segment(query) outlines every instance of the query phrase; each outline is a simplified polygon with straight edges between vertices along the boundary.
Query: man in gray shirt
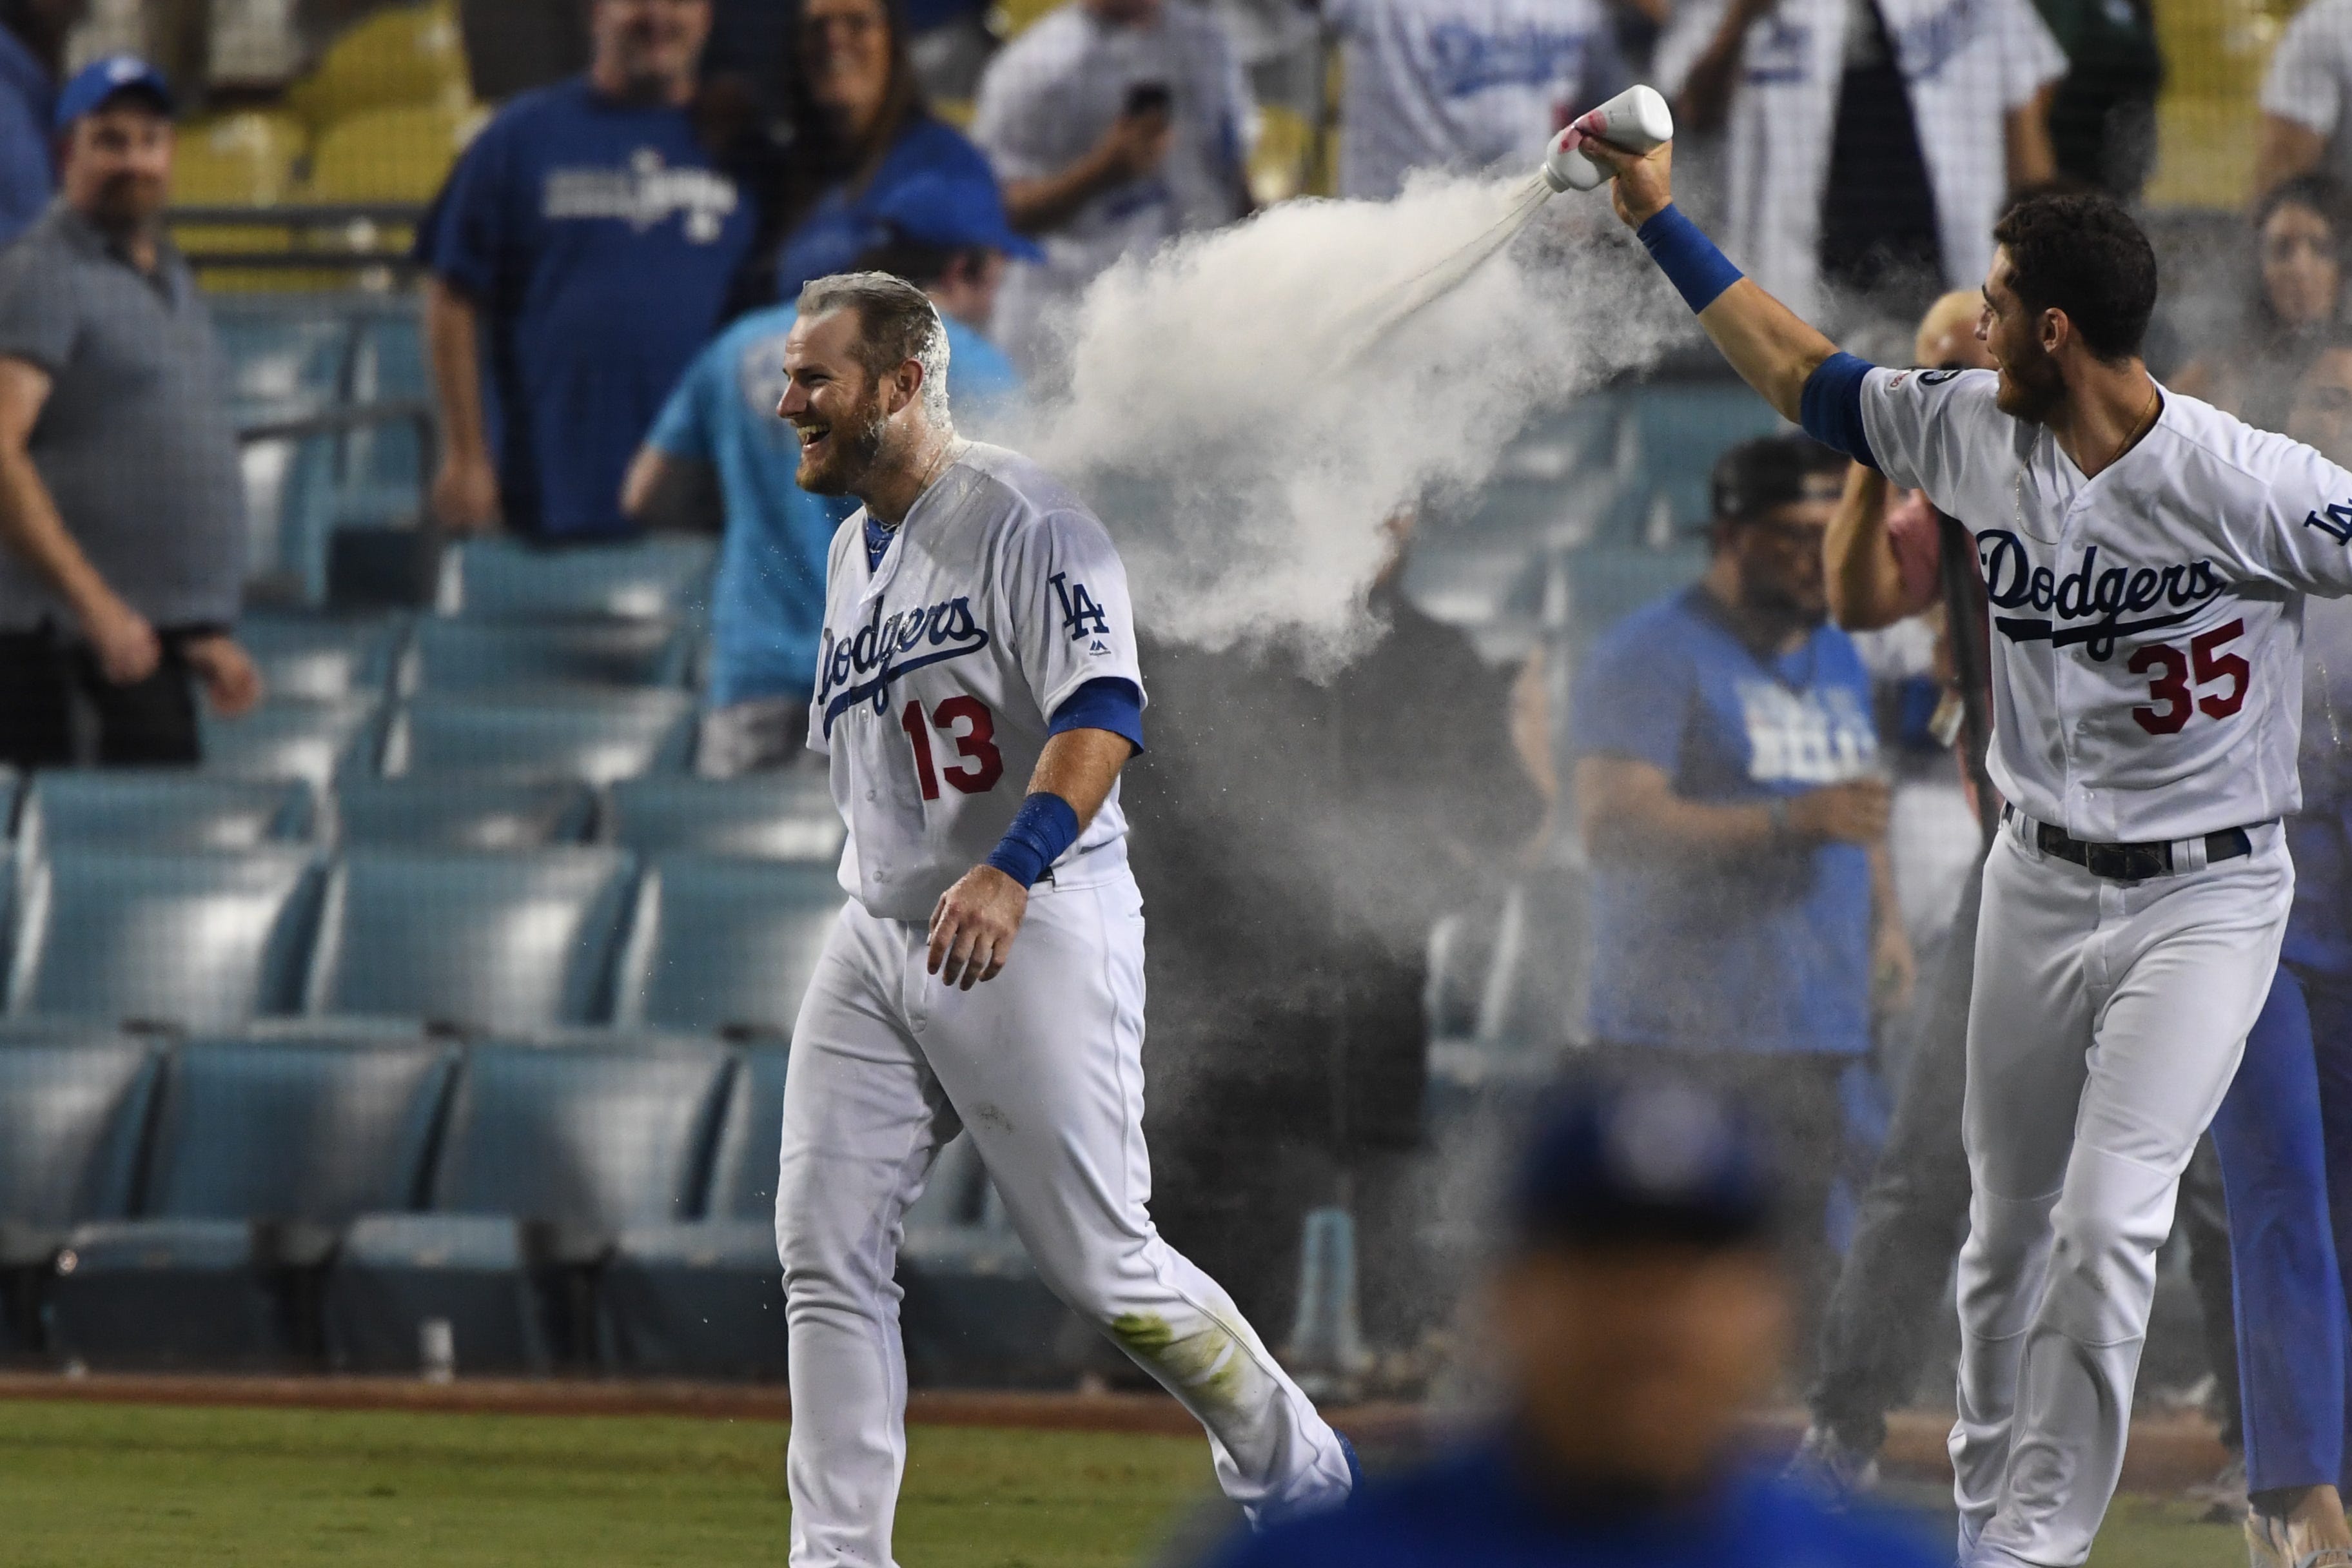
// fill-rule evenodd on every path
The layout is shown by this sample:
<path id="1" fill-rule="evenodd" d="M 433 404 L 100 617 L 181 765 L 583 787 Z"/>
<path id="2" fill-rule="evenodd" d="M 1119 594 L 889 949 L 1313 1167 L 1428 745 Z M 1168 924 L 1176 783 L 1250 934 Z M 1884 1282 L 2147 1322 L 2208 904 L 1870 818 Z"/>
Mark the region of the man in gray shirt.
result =
<path id="1" fill-rule="evenodd" d="M 168 88 L 151 66 L 128 56 L 91 64 L 60 92 L 57 117 L 62 156 L 59 199 L 0 259 L 0 760 L 19 765 L 194 763 L 199 756 L 194 688 L 201 684 L 216 711 L 233 717 L 258 700 L 260 679 L 230 635 L 245 573 L 246 529 L 236 434 L 227 416 L 226 367 L 189 268 L 162 231 L 174 144 Z"/>

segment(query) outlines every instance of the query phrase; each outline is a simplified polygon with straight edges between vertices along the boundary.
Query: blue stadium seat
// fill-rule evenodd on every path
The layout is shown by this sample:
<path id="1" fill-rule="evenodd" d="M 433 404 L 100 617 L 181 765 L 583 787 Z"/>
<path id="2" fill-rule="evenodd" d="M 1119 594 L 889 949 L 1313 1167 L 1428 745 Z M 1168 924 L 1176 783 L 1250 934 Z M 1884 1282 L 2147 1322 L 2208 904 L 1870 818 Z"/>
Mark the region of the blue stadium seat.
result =
<path id="1" fill-rule="evenodd" d="M 610 849 L 578 847 L 497 854 L 354 849 L 331 870 L 305 1000 L 308 1013 L 418 1018 L 475 1031 L 528 1033 L 589 1022 L 602 1015 L 603 994 L 630 889 L 633 858 Z"/>
<path id="2" fill-rule="evenodd" d="M 472 540 L 446 556 L 437 607 L 445 615 L 511 619 L 614 616 L 628 618 L 680 618 L 703 606 L 715 557 L 715 543 L 706 540 L 669 536 L 614 544 L 536 545 L 511 539 Z"/>
<path id="3" fill-rule="evenodd" d="M 602 837 L 646 856 L 681 852 L 837 864 L 846 833 L 832 797 L 827 773 L 810 768 L 725 780 L 656 775 L 618 782 L 611 787 L 601 827 Z"/>
<path id="4" fill-rule="evenodd" d="M 663 620 L 528 623 L 433 618 L 419 624 L 404 674 L 404 689 L 457 692 L 560 683 L 611 687 L 676 687 L 685 683 L 692 638 L 674 623 Z"/>
<path id="5" fill-rule="evenodd" d="M 314 1359 L 318 1334 L 309 1306 L 339 1228 L 360 1213 L 415 1207 L 422 1199 L 428 1152 L 457 1058 L 455 1047 L 419 1040 L 396 1044 L 218 1042 L 181 1047 L 167 1061 L 149 1148 L 140 1218 L 85 1223 L 68 1240 L 76 1265 L 58 1276 L 50 1312 L 56 1351 L 98 1366 L 260 1367 Z"/>
<path id="6" fill-rule="evenodd" d="M 373 695 L 329 700 L 268 700 L 249 714 L 234 721 L 218 720 L 206 711 L 201 717 L 204 767 L 206 772 L 248 777 L 299 778 L 324 791 L 341 772 L 372 770 L 381 745 L 383 704 Z"/>
<path id="7" fill-rule="evenodd" d="M 909 1383 L 925 1386 L 1066 1386 L 1099 1341 L 1044 1284 L 988 1181 L 975 1144 L 961 1134 L 940 1152 L 924 1192 L 906 1215 L 897 1277 L 904 1293 L 899 1314 Z"/>
<path id="8" fill-rule="evenodd" d="M 347 846 L 446 850 L 509 850 L 580 844 L 586 839 L 598 814 L 594 790 L 583 781 L 440 774 L 345 781 L 334 796 L 342 840 Z"/>
<path id="9" fill-rule="evenodd" d="M 39 1294 L 69 1226 L 86 1220 L 118 1217 L 129 1211 L 153 1085 L 155 1055 L 147 1046 L 116 1039 L 95 1038 L 0 1046 L 0 1354 L 33 1354 L 44 1349 Z"/>
<path id="10" fill-rule="evenodd" d="M 230 393 L 240 416 L 285 415 L 332 404 L 344 395 L 353 339 L 352 325 L 341 310 L 320 309 L 309 300 L 299 309 L 289 309 L 276 299 L 223 300 L 215 310 L 215 328 L 229 368 Z"/>
<path id="11" fill-rule="evenodd" d="M 652 860 L 641 879 L 635 915 L 615 987 L 614 1020 L 622 1026 L 721 1033 L 735 1037 L 789 1037 L 803 994 L 845 899 L 829 866 L 673 855 Z"/>
<path id="12" fill-rule="evenodd" d="M 260 668 L 269 696 L 322 700 L 386 693 L 408 629 L 399 617 L 349 617 L 262 614 L 247 616 L 238 623 L 237 637 Z"/>
<path id="13" fill-rule="evenodd" d="M 396 717 L 384 750 L 384 771 L 391 775 L 460 771 L 506 770 L 580 778 L 600 784 L 646 773 L 680 773 L 689 762 L 697 722 L 693 700 L 683 691 L 641 690 L 604 692 L 539 692 L 511 695 L 418 696 Z"/>
<path id="14" fill-rule="evenodd" d="M 136 851 L 58 847 L 21 869 L 6 1011 L 163 1025 L 191 1030 L 231 1030 L 257 1015 L 289 1012 L 299 996 L 303 965 L 318 911 L 319 870 L 309 848 L 271 847 L 234 853 Z"/>
<path id="15" fill-rule="evenodd" d="M 1631 454 L 1633 463 L 1620 506 L 1621 519 L 1642 524 L 1652 508 L 1662 508 L 1669 526 L 1678 534 L 1693 535 L 1710 521 L 1709 479 L 1715 460 L 1734 444 L 1759 436 L 1788 432 L 1791 427 L 1742 383 L 1727 378 L 1696 381 L 1661 380 L 1622 391 L 1633 432 Z"/>
<path id="16" fill-rule="evenodd" d="M 415 1371 L 420 1321 L 436 1317 L 451 1323 L 461 1371 L 544 1370 L 555 1362 L 586 1360 L 593 1341 L 585 1271 L 608 1255 L 614 1237 L 633 1226 L 698 1218 L 718 1122 L 736 1066 L 732 1054 L 713 1046 L 481 1047 L 468 1051 L 442 1137 L 429 1191 L 430 1213 L 366 1215 L 352 1226 L 326 1289 L 328 1349 L 332 1364 L 356 1371 Z"/>
<path id="17" fill-rule="evenodd" d="M 233 850 L 310 838 L 316 824 L 310 788 L 299 780 L 244 779 L 177 770 L 88 769 L 41 772 L 26 793 L 18 825 L 19 854 L 29 860 L 57 847 L 185 850 Z"/>

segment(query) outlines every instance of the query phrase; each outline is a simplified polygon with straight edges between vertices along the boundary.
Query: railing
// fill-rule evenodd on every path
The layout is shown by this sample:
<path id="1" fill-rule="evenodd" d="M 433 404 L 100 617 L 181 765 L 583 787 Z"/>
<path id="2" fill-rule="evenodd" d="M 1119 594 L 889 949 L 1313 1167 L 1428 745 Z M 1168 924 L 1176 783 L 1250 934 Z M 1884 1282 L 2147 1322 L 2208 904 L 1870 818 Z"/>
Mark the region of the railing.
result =
<path id="1" fill-rule="evenodd" d="M 257 250 L 192 248 L 185 253 L 191 266 L 200 270 L 234 268 L 265 271 L 364 270 L 385 267 L 404 277 L 416 269 L 408 243 L 385 244 L 388 234 L 414 231 L 427 209 L 415 204 L 359 203 L 346 204 L 268 205 L 247 204 L 184 205 L 170 208 L 166 219 L 175 228 L 214 228 L 271 231 L 286 235 L 285 247 Z"/>

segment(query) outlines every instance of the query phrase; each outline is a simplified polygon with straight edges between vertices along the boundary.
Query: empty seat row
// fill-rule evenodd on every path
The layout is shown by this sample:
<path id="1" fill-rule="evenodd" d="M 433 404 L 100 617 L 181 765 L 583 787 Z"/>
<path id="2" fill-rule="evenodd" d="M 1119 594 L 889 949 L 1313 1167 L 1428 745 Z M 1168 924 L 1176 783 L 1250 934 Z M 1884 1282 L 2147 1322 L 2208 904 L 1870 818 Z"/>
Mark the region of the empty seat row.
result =
<path id="1" fill-rule="evenodd" d="M 694 700 L 685 691 L 655 689 L 603 692 L 551 689 L 454 696 L 428 693 L 392 708 L 373 697 L 270 700 L 235 721 L 203 716 L 203 752 L 206 771 L 252 777 L 302 778 L 320 786 L 354 774 L 501 771 L 576 778 L 600 784 L 648 773 L 682 773 L 691 762 L 697 725 Z"/>
<path id="2" fill-rule="evenodd" d="M 539 622 L 383 616 L 355 618 L 264 615 L 246 618 L 237 634 L 273 695 L 315 700 L 428 691 L 464 692 L 532 686 L 677 687 L 687 684 L 693 672 L 697 637 L 679 622 L 665 617 Z"/>
<path id="3" fill-rule="evenodd" d="M 646 859 L 604 847 L 492 853 L 355 849 L 330 858 L 299 846 L 268 846 L 236 852 L 144 851 L 57 847 L 17 866 L 5 1003 L 9 1017 L 79 1018 L 189 1032 L 235 1028 L 263 1016 L 406 1018 L 467 1034 L 531 1034 L 607 1023 L 747 1037 L 785 1037 L 844 897 L 829 866 L 677 854 Z"/>
<path id="4" fill-rule="evenodd" d="M 786 1053 L 688 1043 L 613 1043 L 594 1047 L 457 1047 L 415 1037 L 328 1035 L 195 1042 L 164 1051 L 126 1041 L 0 1046 L 0 1269 L 13 1270 L 16 1308 L 0 1320 L 0 1350 L 100 1364 L 249 1367 L 320 1362 L 353 1371 L 415 1371 L 424 1324 L 445 1324 L 466 1370 L 530 1370 L 593 1363 L 640 1373 L 773 1375 L 782 1371 L 785 1336 L 772 1224 Z M 1010 1365 L 966 1367 L 967 1376 L 1031 1373 L 1058 1353 L 1059 1307 L 1040 1288 L 965 1142 L 950 1147 L 924 1199 L 908 1216 L 907 1274 L 926 1279 L 908 1331 L 918 1374 L 951 1375 L 974 1349 L 993 1348 Z"/>
<path id="5" fill-rule="evenodd" d="M 722 782 L 682 776 L 622 780 L 600 791 L 580 780 L 471 774 L 349 779 L 322 793 L 299 779 L 257 779 L 185 770 L 43 771 L 16 799 L 14 783 L 0 779 L 0 828 L 13 816 L 20 861 L 37 858 L 52 847 L 185 850 L 248 848 L 276 842 L 430 849 L 511 849 L 601 842 L 645 854 L 680 852 L 831 862 L 838 858 L 845 836 L 824 774 L 805 770 Z"/>

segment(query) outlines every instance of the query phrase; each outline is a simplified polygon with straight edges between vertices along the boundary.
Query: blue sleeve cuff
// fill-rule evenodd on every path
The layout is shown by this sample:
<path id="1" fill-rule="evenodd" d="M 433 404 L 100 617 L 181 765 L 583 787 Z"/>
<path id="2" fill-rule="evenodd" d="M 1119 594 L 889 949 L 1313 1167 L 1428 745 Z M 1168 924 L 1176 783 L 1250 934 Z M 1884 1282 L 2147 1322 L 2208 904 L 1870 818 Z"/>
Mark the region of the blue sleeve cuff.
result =
<path id="1" fill-rule="evenodd" d="M 1680 292 L 1694 313 L 1701 312 L 1744 276 L 1695 224 L 1671 203 L 1639 226 L 1637 237 L 1654 260 Z"/>
<path id="2" fill-rule="evenodd" d="M 985 863 L 1005 873 L 1024 889 L 1034 885 L 1078 837 L 1080 826 L 1074 807 L 1060 796 L 1045 791 L 1028 795 L 999 844 Z"/>
<path id="3" fill-rule="evenodd" d="M 1139 753 L 1144 751 L 1141 693 L 1134 682 L 1119 677 L 1102 677 L 1084 682 L 1050 717 L 1049 736 L 1078 729 L 1099 729 L 1127 739 Z"/>
<path id="4" fill-rule="evenodd" d="M 1863 413 L 1863 395 L 1865 377 L 1874 366 L 1856 356 L 1840 352 L 1822 363 L 1810 377 L 1801 395 L 1801 423 L 1807 433 L 1822 443 L 1875 469 L 1880 468 L 1869 446 Z"/>

